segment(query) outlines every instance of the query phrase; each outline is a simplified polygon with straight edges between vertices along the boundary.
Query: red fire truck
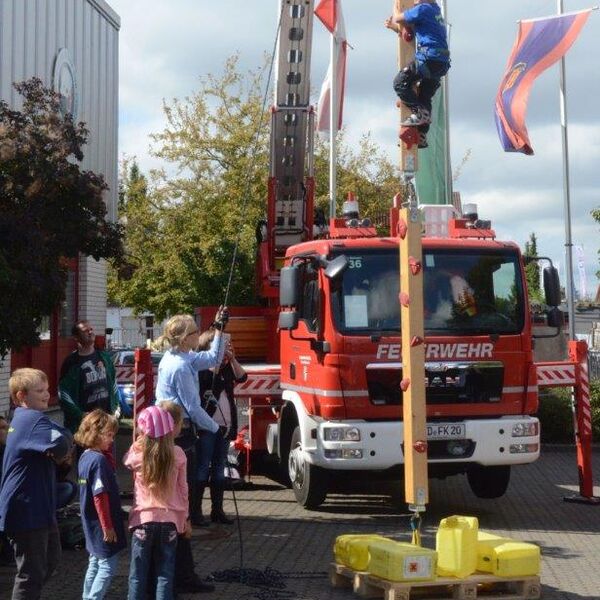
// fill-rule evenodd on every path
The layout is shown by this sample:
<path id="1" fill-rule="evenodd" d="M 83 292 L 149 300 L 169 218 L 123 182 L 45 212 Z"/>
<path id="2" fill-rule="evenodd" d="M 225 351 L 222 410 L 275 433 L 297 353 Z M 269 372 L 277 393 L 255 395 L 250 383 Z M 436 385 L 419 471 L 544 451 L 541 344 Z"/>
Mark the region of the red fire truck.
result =
<path id="1" fill-rule="evenodd" d="M 360 218 L 355 201 L 345 204 L 344 216 L 326 223 L 320 215 L 313 216 L 313 113 L 309 101 L 310 46 L 313 12 L 312 0 L 283 0 L 282 5 L 275 104 L 272 109 L 271 161 L 267 219 L 256 228 L 259 241 L 257 277 L 263 304 L 257 308 L 232 309 L 229 330 L 238 353 L 251 377 L 235 391 L 248 423 L 246 446 L 250 454 L 267 451 L 276 456 L 288 475 L 299 503 L 308 508 L 322 504 L 335 474 L 344 471 L 397 475 L 403 464 L 402 381 L 402 350 L 400 342 L 399 257 L 394 208 L 391 215 L 392 237 L 380 237 L 368 221 Z M 492 229 L 473 212 L 446 219 L 454 208 L 442 206 L 425 211 L 430 216 L 443 216 L 444 225 L 423 241 L 428 456 L 430 477 L 466 473 L 473 492 L 483 498 L 497 498 L 506 492 L 512 466 L 534 462 L 540 453 L 536 367 L 533 357 L 533 336 L 523 258 L 517 244 L 497 240 Z M 544 273 L 549 325 L 560 327 L 558 272 L 550 265 Z M 211 322 L 215 307 L 197 309 L 201 326 Z"/>

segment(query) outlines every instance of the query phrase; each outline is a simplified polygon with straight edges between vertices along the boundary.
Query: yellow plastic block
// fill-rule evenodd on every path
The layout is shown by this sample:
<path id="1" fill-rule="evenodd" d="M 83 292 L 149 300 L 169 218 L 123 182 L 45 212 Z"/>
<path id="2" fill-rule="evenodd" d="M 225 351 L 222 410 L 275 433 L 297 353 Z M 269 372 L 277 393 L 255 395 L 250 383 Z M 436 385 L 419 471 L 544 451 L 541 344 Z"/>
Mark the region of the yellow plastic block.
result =
<path id="1" fill-rule="evenodd" d="M 540 548 L 534 544 L 516 541 L 480 531 L 478 535 L 478 547 L 477 570 L 489 573 L 502 577 L 515 577 L 539 575 L 541 567 L 541 557 Z"/>
<path id="2" fill-rule="evenodd" d="M 477 544 L 478 522 L 477 517 L 459 516 L 454 515 L 441 520 L 436 536 L 436 548 L 438 555 L 437 572 L 438 576 L 464 578 L 475 572 L 477 564 Z"/>
<path id="3" fill-rule="evenodd" d="M 436 576 L 437 553 L 433 550 L 416 546 L 412 544 L 388 540 L 369 543 L 370 560 L 368 570 L 373 575 L 391 581 L 427 581 L 434 580 Z"/>
<path id="4" fill-rule="evenodd" d="M 336 562 L 358 571 L 366 571 L 369 564 L 369 551 L 368 547 L 369 543 L 376 541 L 385 541 L 389 539 L 379 535 L 369 534 L 346 534 L 337 537 L 334 546 L 334 553 Z"/>

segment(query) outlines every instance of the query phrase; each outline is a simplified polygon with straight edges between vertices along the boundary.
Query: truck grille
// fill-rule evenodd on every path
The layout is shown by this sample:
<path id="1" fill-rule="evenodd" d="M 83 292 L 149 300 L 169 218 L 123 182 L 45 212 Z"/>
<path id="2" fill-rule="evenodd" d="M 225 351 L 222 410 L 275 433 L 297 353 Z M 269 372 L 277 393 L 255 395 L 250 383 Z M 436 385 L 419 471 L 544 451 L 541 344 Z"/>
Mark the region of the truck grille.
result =
<path id="1" fill-rule="evenodd" d="M 504 368 L 501 362 L 488 361 L 480 362 L 445 363 L 429 362 L 425 364 L 426 376 L 426 402 L 431 405 L 442 404 L 468 403 L 472 404 L 500 402 L 504 378 Z M 367 382 L 370 400 L 372 404 L 386 406 L 401 405 L 403 393 L 400 389 L 400 383 L 402 379 L 402 368 L 380 368 L 376 367 L 367 368 Z"/>

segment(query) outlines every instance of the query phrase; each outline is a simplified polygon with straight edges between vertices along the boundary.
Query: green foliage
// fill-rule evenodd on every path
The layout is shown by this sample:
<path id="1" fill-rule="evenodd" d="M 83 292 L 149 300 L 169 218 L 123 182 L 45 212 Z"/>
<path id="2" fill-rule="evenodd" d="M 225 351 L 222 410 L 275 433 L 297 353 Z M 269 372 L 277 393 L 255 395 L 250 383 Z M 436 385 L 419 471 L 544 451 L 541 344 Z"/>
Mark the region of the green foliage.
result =
<path id="1" fill-rule="evenodd" d="M 120 260 L 122 253 L 120 226 L 107 221 L 103 195 L 107 187 L 102 177 L 89 171 L 82 171 L 78 164 L 83 158 L 82 147 L 86 144 L 88 132 L 83 123 L 74 124 L 70 116 L 62 117 L 59 111 L 59 95 L 43 87 L 40 79 L 35 78 L 15 85 L 15 89 L 23 96 L 23 110 L 11 110 L 6 102 L 0 100 L 0 290 L 0 357 L 10 348 L 19 349 L 39 342 L 37 329 L 43 317 L 49 315 L 63 298 L 66 278 L 64 259 L 75 258 L 81 253 L 100 259 Z"/>
<path id="2" fill-rule="evenodd" d="M 541 437 L 543 443 L 574 443 L 573 424 L 573 419 L 571 405 L 571 391 L 567 388 L 553 388 L 540 390 L 540 402 L 538 414 L 541 424 Z M 592 415 L 593 438 L 597 443 L 600 439 L 600 380 L 591 381 L 590 396 Z"/>
<path id="3" fill-rule="evenodd" d="M 537 260 L 526 265 L 525 270 L 530 302 L 534 302 L 540 305 L 544 304 L 544 300 L 541 289 L 540 282 L 540 269 Z M 529 239 L 525 244 L 524 253 L 524 257 L 530 257 L 537 256 L 537 239 L 536 234 L 532 232 Z"/>
<path id="4" fill-rule="evenodd" d="M 164 105 L 166 128 L 153 136 L 155 156 L 165 161 L 167 169 L 152 173 L 149 183 L 131 160 L 122 166 L 121 215 L 126 231 L 126 245 L 129 268 L 110 274 L 109 287 L 111 301 L 141 311 L 150 310 L 159 318 L 178 312 L 190 312 L 197 306 L 221 303 L 224 299 L 235 243 L 240 238 L 229 301 L 230 306 L 256 303 L 254 272 L 257 222 L 266 215 L 269 150 L 269 113 L 262 110 L 266 68 L 244 74 L 238 73 L 236 56 L 226 62 L 220 77 L 209 75 L 201 80 L 200 89 L 189 97 Z M 398 185 L 393 168 L 368 136 L 363 137 L 356 151 L 349 149 L 340 133 L 338 183 L 340 207 L 347 192 L 353 191 L 360 197 L 362 216 L 372 216 L 389 207 Z M 316 205 L 328 210 L 328 145 L 317 139 L 315 162 L 316 184 Z"/>

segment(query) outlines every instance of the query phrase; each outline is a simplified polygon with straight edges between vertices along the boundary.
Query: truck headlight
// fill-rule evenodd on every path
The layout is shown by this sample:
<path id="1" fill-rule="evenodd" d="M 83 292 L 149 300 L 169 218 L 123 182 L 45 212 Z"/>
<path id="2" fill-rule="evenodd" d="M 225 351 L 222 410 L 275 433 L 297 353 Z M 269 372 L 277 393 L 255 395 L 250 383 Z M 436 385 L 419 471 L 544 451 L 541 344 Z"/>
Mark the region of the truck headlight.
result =
<path id="1" fill-rule="evenodd" d="M 535 453 L 539 451 L 539 446 L 536 442 L 535 444 L 510 444 L 510 454 L 518 454 Z"/>
<path id="2" fill-rule="evenodd" d="M 348 441 L 353 442 L 360 441 L 361 438 L 359 429 L 355 427 L 325 427 L 323 433 L 324 441 Z"/>
<path id="3" fill-rule="evenodd" d="M 342 449 L 325 449 L 324 452 L 325 457 L 329 459 L 363 459 L 363 449 L 347 448 Z"/>
<path id="4" fill-rule="evenodd" d="M 512 431 L 512 437 L 533 437 L 538 435 L 539 431 L 539 426 L 538 422 L 522 422 L 514 425 Z"/>

